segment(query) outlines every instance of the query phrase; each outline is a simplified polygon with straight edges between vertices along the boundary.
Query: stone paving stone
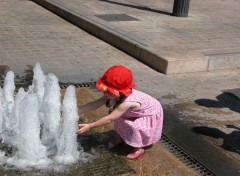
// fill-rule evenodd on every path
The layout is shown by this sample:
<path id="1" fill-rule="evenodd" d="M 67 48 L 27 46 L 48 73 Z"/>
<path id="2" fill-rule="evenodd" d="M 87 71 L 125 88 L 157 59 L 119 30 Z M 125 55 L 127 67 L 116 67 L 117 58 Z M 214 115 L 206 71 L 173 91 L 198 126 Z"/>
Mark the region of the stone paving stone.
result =
<path id="1" fill-rule="evenodd" d="M 110 66 L 116 64 L 124 64 L 133 70 L 134 76 L 138 89 L 150 94 L 161 101 L 164 107 L 170 106 L 181 114 L 181 120 L 185 123 L 192 122 L 197 125 L 218 127 L 222 130 L 228 130 L 224 125 L 231 124 L 240 126 L 238 119 L 239 111 L 234 111 L 235 103 L 230 97 L 228 100 L 229 106 L 214 108 L 205 106 L 197 105 L 195 100 L 207 99 L 210 101 L 216 101 L 218 97 L 222 95 L 222 90 L 240 87 L 239 70 L 223 70 L 212 72 L 205 72 L 170 75 L 164 75 L 154 70 L 108 44 L 92 36 L 39 6 L 31 1 L 25 1 L 9 0 L 7 1 L 0 1 L 0 66 L 7 65 L 20 77 L 25 77 L 30 68 L 34 66 L 36 62 L 40 62 L 42 68 L 46 74 L 51 72 L 55 74 L 61 82 L 74 82 L 79 83 L 83 82 L 96 81 L 104 72 Z M 170 20 L 166 29 L 160 26 L 168 20 L 167 16 L 162 17 L 163 20 L 152 19 L 152 23 L 158 21 L 158 30 L 149 27 L 145 29 L 151 33 L 148 39 L 143 40 L 148 42 L 152 40 L 154 32 L 159 32 L 164 35 L 164 40 L 159 40 L 160 36 L 156 37 L 160 42 L 153 42 L 155 45 L 164 46 L 176 42 L 176 45 L 187 42 L 192 49 L 207 53 L 218 52 L 223 49 L 226 50 L 226 45 L 223 44 L 225 35 L 227 43 L 239 44 L 239 33 L 237 33 L 238 23 L 233 26 L 237 29 L 222 28 L 219 33 L 214 34 L 214 24 L 208 25 L 212 21 L 203 14 L 197 14 L 191 13 L 190 18 L 184 20 L 183 24 L 177 23 L 175 18 Z M 161 9 L 166 8 L 171 11 L 170 3 L 157 3 L 153 0 L 146 1 L 146 5 Z M 94 7 L 96 1 L 82 1 L 85 7 L 92 8 L 99 13 L 103 13 L 106 7 L 102 6 L 103 10 Z M 134 29 L 135 35 L 143 35 L 144 30 L 140 31 L 135 30 L 139 27 L 138 21 L 130 25 L 120 23 L 132 30 Z M 198 31 L 199 26 L 192 26 L 193 28 L 186 31 L 186 25 L 193 23 L 193 18 L 200 21 L 202 33 Z M 129 14 L 136 13 L 131 16 L 136 17 L 140 10 L 128 8 Z M 151 20 L 148 16 L 150 12 L 145 12 L 141 20 Z M 215 38 L 220 38 L 217 42 L 209 41 L 209 39 Z M 168 38 L 167 34 L 176 37 L 176 40 Z M 143 1 L 136 2 L 132 0 L 130 2 L 140 5 Z M 232 48 L 238 51 L 240 45 L 237 45 Z M 123 8 L 119 6 L 117 10 L 112 11 L 116 13 Z M 202 3 L 198 1 L 191 1 L 195 4 Z M 219 2 L 219 6 L 223 7 L 223 2 Z M 186 37 L 186 41 L 182 42 L 181 39 Z M 193 39 L 194 33 L 198 35 Z M 194 5 L 192 10 L 197 10 Z M 197 41 L 203 41 L 203 43 L 197 43 Z M 206 10 L 212 11 L 206 7 Z M 154 47 L 158 50 L 158 46 Z M 205 22 L 202 21 L 206 18 Z"/>
<path id="2" fill-rule="evenodd" d="M 237 59 L 227 60 L 221 57 L 214 59 L 205 55 L 204 52 L 218 49 L 219 51 L 230 47 L 238 50 L 239 36 L 237 24 L 239 20 L 239 16 L 234 14 L 239 13 L 235 7 L 238 5 L 238 1 L 230 0 L 226 2 L 226 6 L 221 2 L 215 1 L 212 3 L 207 2 L 210 8 L 205 8 L 202 2 L 195 1 L 191 2 L 191 9 L 195 9 L 190 13 L 188 18 L 177 18 L 171 16 L 171 6 L 173 1 L 169 2 L 164 0 L 157 4 L 154 2 L 139 2 L 122 0 L 117 2 L 113 1 L 85 1 L 81 1 L 81 5 L 78 5 L 78 1 L 72 0 L 67 3 L 59 0 L 54 2 L 83 16 L 93 20 L 96 24 L 105 26 L 105 28 L 112 29 L 116 32 L 117 31 L 122 35 L 140 44 L 144 44 L 152 52 L 157 53 L 163 57 L 169 64 L 172 63 L 172 67 L 168 66 L 169 73 L 166 70 L 166 74 L 176 73 L 183 71 L 185 67 L 188 72 L 197 71 L 204 71 L 208 70 L 232 68 L 238 67 L 236 63 Z M 126 14 L 140 19 L 140 21 L 108 22 L 95 18 L 97 15 L 116 14 Z M 175 56 L 175 60 L 171 59 L 172 55 L 171 54 L 172 48 L 175 47 L 175 51 L 179 45 L 184 45 L 189 52 L 189 53 L 185 52 L 179 52 L 182 48 L 177 51 L 179 57 Z M 211 11 L 212 7 L 221 9 L 221 15 Z M 206 62 L 208 60 L 213 63 L 218 60 L 222 64 L 210 64 L 210 68 Z M 182 60 L 187 60 L 192 57 L 186 64 L 181 64 Z M 159 50 L 164 50 L 168 48 L 169 51 L 164 54 Z M 196 62 L 192 60 L 194 57 L 199 59 Z M 182 67 L 178 71 L 175 66 Z M 155 47 L 160 45 L 160 49 Z M 196 51 L 191 54 L 190 51 Z M 216 21 L 219 17 L 221 20 Z M 144 26 L 144 30 L 142 30 L 142 26 Z M 148 58 L 144 58 L 146 62 Z M 177 62 L 177 60 L 181 60 L 181 62 Z M 234 13 L 229 13 L 230 10 Z M 87 12 L 85 8 L 89 9 Z M 195 52 L 200 54 L 193 54 Z M 200 58 L 205 58 L 205 60 Z M 200 63 L 202 64 L 200 68 Z"/>

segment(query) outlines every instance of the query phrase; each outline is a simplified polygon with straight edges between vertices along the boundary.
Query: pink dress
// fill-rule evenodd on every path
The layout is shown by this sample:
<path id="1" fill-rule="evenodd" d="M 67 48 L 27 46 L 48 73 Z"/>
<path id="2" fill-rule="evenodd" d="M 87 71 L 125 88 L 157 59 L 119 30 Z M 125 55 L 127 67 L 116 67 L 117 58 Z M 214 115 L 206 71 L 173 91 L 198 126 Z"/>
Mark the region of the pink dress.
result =
<path id="1" fill-rule="evenodd" d="M 160 102 L 149 95 L 145 93 L 139 91 L 135 89 L 133 89 L 131 94 L 123 102 L 135 101 L 133 102 L 138 102 L 141 104 L 141 108 L 127 110 L 122 116 L 115 121 L 114 126 L 115 129 L 125 142 L 129 145 L 133 147 L 143 147 L 151 145 L 158 142 L 161 138 L 163 122 L 163 110 Z"/>

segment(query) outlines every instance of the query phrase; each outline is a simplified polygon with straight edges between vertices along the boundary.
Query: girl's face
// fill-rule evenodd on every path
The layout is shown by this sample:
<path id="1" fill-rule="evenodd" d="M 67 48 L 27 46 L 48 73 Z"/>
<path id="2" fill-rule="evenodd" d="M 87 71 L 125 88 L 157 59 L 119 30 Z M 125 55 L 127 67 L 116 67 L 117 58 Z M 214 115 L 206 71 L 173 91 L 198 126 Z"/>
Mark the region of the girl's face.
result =
<path id="1" fill-rule="evenodd" d="M 111 93 L 107 91 L 105 93 L 104 91 L 104 96 L 108 99 L 116 99 L 117 97 Z"/>

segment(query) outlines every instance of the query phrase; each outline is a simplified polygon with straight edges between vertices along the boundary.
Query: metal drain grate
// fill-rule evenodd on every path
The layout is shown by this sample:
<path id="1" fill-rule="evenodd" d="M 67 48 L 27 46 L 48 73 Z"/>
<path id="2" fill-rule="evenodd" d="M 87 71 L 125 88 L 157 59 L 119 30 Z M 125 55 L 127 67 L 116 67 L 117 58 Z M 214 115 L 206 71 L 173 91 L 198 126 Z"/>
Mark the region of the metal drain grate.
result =
<path id="1" fill-rule="evenodd" d="M 84 83 L 59 83 L 61 89 L 66 89 L 69 85 L 73 85 L 76 87 L 74 88 L 85 87 L 95 87 L 96 82 L 86 82 Z"/>
<path id="2" fill-rule="evenodd" d="M 202 176 L 215 176 L 215 174 L 213 173 L 204 166 L 198 161 L 192 157 L 186 152 L 184 151 L 176 144 L 164 135 L 162 135 L 161 139 L 159 142 L 159 144 L 173 154 L 185 164 L 195 172 L 199 175 Z"/>

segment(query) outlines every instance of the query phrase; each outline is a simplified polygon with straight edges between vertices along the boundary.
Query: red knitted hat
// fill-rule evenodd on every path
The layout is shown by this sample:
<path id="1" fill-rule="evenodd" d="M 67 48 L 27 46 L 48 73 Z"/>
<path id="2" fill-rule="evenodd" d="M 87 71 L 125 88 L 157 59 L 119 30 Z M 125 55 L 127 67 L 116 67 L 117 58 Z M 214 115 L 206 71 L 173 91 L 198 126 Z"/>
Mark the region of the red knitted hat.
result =
<path id="1" fill-rule="evenodd" d="M 103 76 L 99 78 L 96 84 L 96 88 L 103 92 L 108 91 L 110 92 L 114 95 L 118 97 L 120 96 L 120 92 L 126 96 L 130 95 L 132 91 L 133 90 L 131 89 L 136 87 L 134 82 L 133 81 L 133 75 L 130 69 L 127 68 L 121 65 L 117 65 L 110 67 L 104 74 Z"/>

